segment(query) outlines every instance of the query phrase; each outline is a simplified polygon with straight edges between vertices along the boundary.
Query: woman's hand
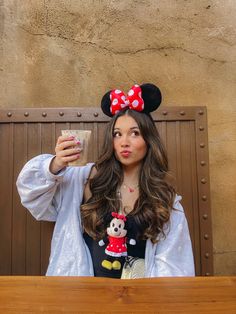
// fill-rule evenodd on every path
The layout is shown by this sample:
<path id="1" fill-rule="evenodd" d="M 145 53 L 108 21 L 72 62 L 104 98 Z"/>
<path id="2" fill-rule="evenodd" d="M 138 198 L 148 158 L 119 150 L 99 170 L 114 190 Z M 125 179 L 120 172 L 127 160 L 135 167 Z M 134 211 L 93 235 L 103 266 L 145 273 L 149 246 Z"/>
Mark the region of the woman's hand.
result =
<path id="1" fill-rule="evenodd" d="M 80 142 L 75 141 L 73 136 L 67 137 L 69 136 L 59 136 L 57 142 L 55 149 L 56 156 L 55 156 L 50 165 L 50 171 L 54 174 L 56 174 L 61 170 L 68 165 L 68 162 L 71 162 L 76 160 L 80 158 L 80 153 L 82 149 L 79 147 L 80 143 Z"/>

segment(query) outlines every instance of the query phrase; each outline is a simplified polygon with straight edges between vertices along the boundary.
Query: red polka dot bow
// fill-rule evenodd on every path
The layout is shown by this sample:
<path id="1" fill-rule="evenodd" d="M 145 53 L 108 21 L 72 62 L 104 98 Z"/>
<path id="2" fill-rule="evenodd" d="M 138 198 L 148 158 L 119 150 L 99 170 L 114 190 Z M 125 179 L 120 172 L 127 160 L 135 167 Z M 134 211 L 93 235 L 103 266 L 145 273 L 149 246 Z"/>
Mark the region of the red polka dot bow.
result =
<path id="1" fill-rule="evenodd" d="M 128 107 L 133 110 L 139 111 L 143 111 L 144 107 L 144 102 L 142 96 L 142 91 L 139 85 L 136 84 L 131 88 L 126 96 L 123 91 L 116 89 L 111 91 L 110 96 L 111 103 L 110 110 L 112 115 L 114 115 Z"/>

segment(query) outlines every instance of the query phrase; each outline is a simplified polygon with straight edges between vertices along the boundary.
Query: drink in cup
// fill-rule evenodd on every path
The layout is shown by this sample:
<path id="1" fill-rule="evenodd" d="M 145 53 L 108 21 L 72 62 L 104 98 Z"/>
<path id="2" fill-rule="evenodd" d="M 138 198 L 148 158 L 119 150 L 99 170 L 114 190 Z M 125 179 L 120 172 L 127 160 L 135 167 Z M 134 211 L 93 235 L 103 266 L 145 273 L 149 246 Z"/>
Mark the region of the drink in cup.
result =
<path id="1" fill-rule="evenodd" d="M 88 152 L 90 139 L 91 135 L 91 131 L 89 130 L 62 130 L 61 132 L 63 136 L 69 136 L 67 137 L 74 136 L 74 140 L 77 142 L 80 142 L 80 144 L 78 144 L 81 149 L 80 156 L 80 158 L 74 161 L 68 163 L 68 166 L 83 166 L 87 164 L 88 160 Z"/>

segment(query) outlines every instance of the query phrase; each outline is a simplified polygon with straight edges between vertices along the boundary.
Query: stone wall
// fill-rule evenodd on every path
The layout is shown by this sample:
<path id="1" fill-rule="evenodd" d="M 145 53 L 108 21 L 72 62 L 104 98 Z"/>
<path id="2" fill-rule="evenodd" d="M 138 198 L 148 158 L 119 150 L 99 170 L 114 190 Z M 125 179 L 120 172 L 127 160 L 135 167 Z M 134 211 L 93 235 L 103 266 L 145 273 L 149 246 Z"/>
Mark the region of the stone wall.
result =
<path id="1" fill-rule="evenodd" d="M 236 154 L 236 37 L 236 21 L 235 16 L 236 4 L 235 0 L 167 0 L 163 1 L 157 0 L 33 0 L 0 0 L 1 15 L 0 20 L 1 57 L 0 72 L 1 76 L 0 107 L 41 107 L 74 106 L 98 106 L 102 95 L 109 89 L 116 87 L 126 90 L 134 83 L 152 82 L 160 86 L 164 96 L 163 105 L 206 105 L 208 109 L 210 166 L 215 275 L 236 274 Z"/>

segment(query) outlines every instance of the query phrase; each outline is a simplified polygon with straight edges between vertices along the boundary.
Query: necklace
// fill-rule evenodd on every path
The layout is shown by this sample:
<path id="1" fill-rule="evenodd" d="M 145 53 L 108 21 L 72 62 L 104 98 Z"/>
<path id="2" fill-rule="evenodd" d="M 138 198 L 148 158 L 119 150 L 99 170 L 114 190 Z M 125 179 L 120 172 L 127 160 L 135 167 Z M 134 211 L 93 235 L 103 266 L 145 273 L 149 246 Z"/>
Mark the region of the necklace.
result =
<path id="1" fill-rule="evenodd" d="M 129 206 L 123 206 L 122 201 L 121 191 L 119 190 L 118 189 L 117 194 L 119 201 L 120 205 L 119 203 L 119 208 L 118 213 L 123 215 L 125 216 L 131 212 L 132 210 L 133 209 Z"/>
<path id="2" fill-rule="evenodd" d="M 132 193 L 139 187 L 139 184 L 138 184 L 133 187 L 130 186 L 124 183 L 123 186 L 124 189 L 128 189 L 129 192 Z"/>

